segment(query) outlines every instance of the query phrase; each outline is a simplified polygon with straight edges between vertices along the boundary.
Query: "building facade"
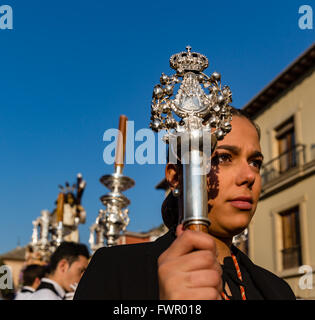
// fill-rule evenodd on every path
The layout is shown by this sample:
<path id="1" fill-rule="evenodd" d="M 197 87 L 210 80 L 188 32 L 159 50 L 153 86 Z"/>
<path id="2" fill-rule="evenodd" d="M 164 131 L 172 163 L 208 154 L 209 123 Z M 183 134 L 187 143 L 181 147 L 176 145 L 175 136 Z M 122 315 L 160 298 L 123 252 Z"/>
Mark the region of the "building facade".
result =
<path id="1" fill-rule="evenodd" d="M 315 43 L 310 47 L 257 95 L 243 108 L 261 128 L 261 145 L 264 156 L 264 165 L 261 172 L 262 178 L 262 192 L 256 213 L 249 228 L 249 256 L 257 264 L 273 272 L 287 281 L 298 298 L 305 299 L 315 299 L 315 135 Z"/>
<path id="2" fill-rule="evenodd" d="M 133 244 L 147 242 L 155 241 L 155 240 L 163 235 L 168 232 L 168 228 L 163 224 L 159 225 L 161 226 L 152 229 L 147 232 L 139 232 L 125 231 L 119 238 L 117 244 L 118 245 Z"/>
<path id="3" fill-rule="evenodd" d="M 18 245 L 18 247 L 12 250 L 1 255 L 0 254 L 0 259 L 2 260 L 4 264 L 10 268 L 14 287 L 15 291 L 18 288 L 21 282 L 20 275 L 21 277 L 21 271 L 25 265 L 26 261 L 26 247 L 19 247 Z"/>

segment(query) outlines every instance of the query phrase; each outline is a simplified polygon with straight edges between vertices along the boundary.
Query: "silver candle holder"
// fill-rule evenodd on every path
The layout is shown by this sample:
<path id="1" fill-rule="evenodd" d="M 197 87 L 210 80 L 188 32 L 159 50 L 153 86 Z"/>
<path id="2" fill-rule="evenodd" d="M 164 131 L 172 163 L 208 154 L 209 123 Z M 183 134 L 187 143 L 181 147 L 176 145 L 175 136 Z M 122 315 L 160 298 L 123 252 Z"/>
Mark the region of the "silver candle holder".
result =
<path id="1" fill-rule="evenodd" d="M 95 222 L 90 229 L 90 238 L 89 240 L 90 246 L 93 252 L 99 248 L 104 246 L 104 240 L 106 239 L 107 246 L 112 246 L 117 245 L 117 241 L 129 223 L 130 220 L 128 214 L 129 211 L 126 207 L 130 204 L 129 200 L 122 192 L 134 186 L 135 183 L 133 179 L 123 175 L 126 135 L 126 130 L 127 118 L 121 115 L 119 123 L 119 132 L 116 149 L 115 166 L 115 170 L 113 174 L 109 175 L 105 175 L 100 178 L 100 181 L 110 192 L 100 198 L 101 201 L 106 208 L 100 210 Z"/>
<path id="2" fill-rule="evenodd" d="M 47 210 L 42 210 L 40 216 L 36 220 L 32 221 L 33 227 L 32 240 L 29 246 L 32 248 L 32 252 L 38 255 L 40 260 L 47 262 L 54 248 L 52 245 L 50 230 L 51 232 L 51 225 L 50 212 Z"/>

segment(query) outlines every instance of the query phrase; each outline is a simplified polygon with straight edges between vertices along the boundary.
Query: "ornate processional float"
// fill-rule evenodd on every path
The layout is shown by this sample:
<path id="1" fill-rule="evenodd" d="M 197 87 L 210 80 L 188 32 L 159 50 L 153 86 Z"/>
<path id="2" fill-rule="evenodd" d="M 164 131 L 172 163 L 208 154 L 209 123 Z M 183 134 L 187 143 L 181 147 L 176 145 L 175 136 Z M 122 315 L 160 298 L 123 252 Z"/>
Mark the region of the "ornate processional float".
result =
<path id="1" fill-rule="evenodd" d="M 79 242 L 79 224 L 84 224 L 86 219 L 86 213 L 81 204 L 82 197 L 86 184 L 81 175 L 79 172 L 76 183 L 71 188 L 67 181 L 64 187 L 59 184 L 60 192 L 56 201 L 56 208 L 51 213 L 47 210 L 42 210 L 40 216 L 32 222 L 33 226 L 32 240 L 28 247 L 27 258 L 29 260 L 47 262 L 52 254 L 63 241 L 68 241 Z"/>
<path id="2" fill-rule="evenodd" d="M 111 246 L 117 245 L 117 241 L 129 223 L 128 209 L 126 208 L 130 203 L 130 201 L 122 192 L 134 186 L 135 183 L 133 179 L 123 175 L 126 142 L 127 124 L 127 117 L 121 114 L 119 121 L 119 126 L 115 158 L 114 173 L 110 175 L 105 175 L 100 178 L 100 182 L 111 191 L 100 198 L 103 204 L 106 208 L 100 210 L 95 222 L 90 228 L 90 237 L 89 241 L 90 247 L 94 254 L 97 249 L 106 245 Z"/>

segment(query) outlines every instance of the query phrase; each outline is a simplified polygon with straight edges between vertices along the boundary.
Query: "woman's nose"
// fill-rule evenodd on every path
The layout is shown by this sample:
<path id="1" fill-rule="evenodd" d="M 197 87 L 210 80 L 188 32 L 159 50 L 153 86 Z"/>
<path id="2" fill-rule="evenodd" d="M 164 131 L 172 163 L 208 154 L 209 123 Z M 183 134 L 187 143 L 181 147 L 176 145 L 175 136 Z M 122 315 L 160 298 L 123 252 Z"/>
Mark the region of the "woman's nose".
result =
<path id="1" fill-rule="evenodd" d="M 247 161 L 242 161 L 239 165 L 237 169 L 238 171 L 236 177 L 237 175 L 237 177 L 236 181 L 237 185 L 248 185 L 249 188 L 251 188 L 255 181 L 255 177 L 256 177 L 255 173 L 252 168 Z"/>

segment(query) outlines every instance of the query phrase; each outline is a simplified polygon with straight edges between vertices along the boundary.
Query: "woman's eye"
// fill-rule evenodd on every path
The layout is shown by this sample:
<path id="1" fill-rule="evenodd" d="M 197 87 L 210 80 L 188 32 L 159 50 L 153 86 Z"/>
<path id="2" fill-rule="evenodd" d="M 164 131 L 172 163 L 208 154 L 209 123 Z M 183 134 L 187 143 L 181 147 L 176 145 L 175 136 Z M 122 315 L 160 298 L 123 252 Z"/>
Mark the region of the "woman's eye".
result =
<path id="1" fill-rule="evenodd" d="M 226 153 L 222 153 L 217 155 L 218 163 L 223 163 L 230 162 L 232 160 L 232 156 L 230 154 Z"/>
<path id="2" fill-rule="evenodd" d="M 253 160 L 251 161 L 252 165 L 260 170 L 262 166 L 262 160 L 258 159 Z"/>

